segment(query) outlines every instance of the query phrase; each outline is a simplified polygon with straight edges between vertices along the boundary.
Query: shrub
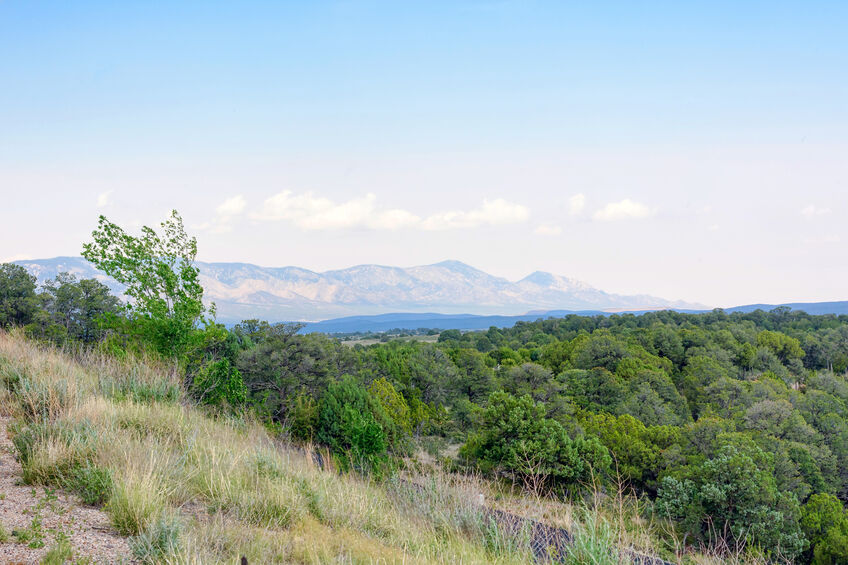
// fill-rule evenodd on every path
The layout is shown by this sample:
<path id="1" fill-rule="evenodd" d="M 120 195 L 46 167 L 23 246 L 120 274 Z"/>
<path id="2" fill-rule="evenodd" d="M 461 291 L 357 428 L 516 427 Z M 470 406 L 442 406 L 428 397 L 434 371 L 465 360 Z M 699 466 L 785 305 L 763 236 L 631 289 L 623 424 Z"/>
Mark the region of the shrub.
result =
<path id="1" fill-rule="evenodd" d="M 487 407 L 482 416 L 482 422 L 477 432 L 470 437 L 463 449 L 463 454 L 481 463 L 483 469 L 499 468 L 523 480 L 529 486 L 551 488 L 562 490 L 574 485 L 590 481 L 593 473 L 605 473 L 610 467 L 611 459 L 605 447 L 594 437 L 571 439 L 559 422 L 545 417 L 545 407 L 540 403 L 535 403 L 528 394 L 519 398 L 502 391 L 491 394 Z"/>
<path id="2" fill-rule="evenodd" d="M 392 430 L 393 424 L 381 406 L 368 392 L 349 377 L 345 377 L 341 380 L 330 384 L 321 403 L 318 421 L 317 440 L 331 449 L 336 455 L 341 456 L 343 464 L 349 464 L 350 460 L 376 463 L 386 452 L 388 446 L 386 430 Z"/>
<path id="3" fill-rule="evenodd" d="M 113 483 L 111 472 L 107 469 L 100 468 L 90 464 L 83 466 L 75 467 L 71 472 L 68 482 L 68 487 L 79 496 L 85 504 L 92 505 L 102 505 L 109 499 L 112 493 Z"/>
<path id="4" fill-rule="evenodd" d="M 314 399 L 303 391 L 297 395 L 288 411 L 290 435 L 294 438 L 303 441 L 311 441 L 314 435 L 318 422 L 318 406 Z"/>
<path id="5" fill-rule="evenodd" d="M 225 358 L 204 363 L 199 370 L 193 381 L 193 390 L 196 397 L 203 403 L 218 406 L 239 406 L 246 401 L 247 392 L 241 375 L 238 369 L 231 364 L 229 359 Z"/>
<path id="6" fill-rule="evenodd" d="M 794 494 L 778 492 L 773 474 L 756 463 L 768 460 L 763 452 L 754 446 L 742 452 L 734 445 L 725 445 L 717 455 L 693 470 L 691 479 L 664 478 L 659 489 L 657 508 L 660 515 L 671 519 L 698 539 L 709 542 L 714 545 L 733 544 L 735 540 L 743 540 L 752 545 L 759 546 L 776 557 L 793 559 L 805 548 L 806 541 L 799 527 L 799 506 Z M 716 534 L 723 539 L 715 539 Z"/>
<path id="7" fill-rule="evenodd" d="M 368 391 L 380 404 L 386 413 L 392 420 L 396 428 L 406 434 L 410 434 L 412 429 L 412 423 L 409 406 L 404 398 L 386 378 L 382 377 L 373 381 L 369 386 Z"/>

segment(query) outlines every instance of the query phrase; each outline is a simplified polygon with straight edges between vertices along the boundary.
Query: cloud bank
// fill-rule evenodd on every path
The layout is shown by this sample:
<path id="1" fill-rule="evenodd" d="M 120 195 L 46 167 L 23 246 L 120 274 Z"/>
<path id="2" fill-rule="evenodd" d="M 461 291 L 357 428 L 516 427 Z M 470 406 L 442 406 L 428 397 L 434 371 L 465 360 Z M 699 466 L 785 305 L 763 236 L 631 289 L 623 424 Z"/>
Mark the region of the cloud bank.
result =
<path id="1" fill-rule="evenodd" d="M 376 195 L 372 193 L 343 202 L 336 202 L 327 198 L 317 196 L 310 192 L 296 194 L 291 191 L 284 191 L 265 200 L 260 210 L 251 216 L 258 221 L 287 221 L 304 230 L 368 229 L 377 230 L 418 229 L 431 231 L 514 224 L 526 221 L 531 216 L 527 207 L 501 199 L 485 200 L 480 207 L 469 210 L 449 210 L 422 217 L 403 209 L 383 209 L 378 206 Z"/>
<path id="2" fill-rule="evenodd" d="M 645 205 L 626 198 L 618 202 L 609 203 L 604 207 L 596 211 L 593 215 L 593 219 L 601 221 L 613 221 L 627 219 L 640 219 L 650 217 L 656 212 Z"/>

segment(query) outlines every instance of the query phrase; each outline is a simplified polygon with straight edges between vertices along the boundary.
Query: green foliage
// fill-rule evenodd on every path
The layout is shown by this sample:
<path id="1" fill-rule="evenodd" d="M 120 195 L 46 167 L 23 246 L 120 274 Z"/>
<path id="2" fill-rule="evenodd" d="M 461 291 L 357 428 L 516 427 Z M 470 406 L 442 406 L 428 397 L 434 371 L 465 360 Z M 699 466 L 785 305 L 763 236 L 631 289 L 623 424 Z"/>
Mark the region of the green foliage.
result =
<path id="1" fill-rule="evenodd" d="M 848 516 L 840 500 L 830 494 L 814 494 L 801 509 L 801 528 L 811 543 L 811 563 L 818 565 L 835 565 L 839 563 L 848 563 Z"/>
<path id="2" fill-rule="evenodd" d="M 262 328 L 250 338 L 257 345 L 238 353 L 236 365 L 248 389 L 250 397 L 260 410 L 278 422 L 288 421 L 288 410 L 295 395 L 304 392 L 317 399 L 323 395 L 330 382 L 343 375 L 353 373 L 356 365 L 356 357 L 349 348 L 321 334 L 297 335 L 301 325 L 279 324 Z M 236 334 L 242 330 L 236 326 Z"/>
<path id="3" fill-rule="evenodd" d="M 109 288 L 95 279 L 85 279 L 77 281 L 75 276 L 68 273 L 60 273 L 56 278 L 46 282 L 40 295 L 42 309 L 27 328 L 30 335 L 50 340 L 61 344 L 67 341 L 91 344 L 101 339 L 104 334 L 104 327 L 119 314 L 121 306 L 120 301 L 109 293 Z"/>
<path id="4" fill-rule="evenodd" d="M 216 406 L 238 406 L 246 402 L 246 389 L 239 370 L 232 366 L 229 359 L 225 358 L 205 363 L 201 366 L 193 381 L 193 390 L 195 395 L 201 402 Z"/>
<path id="5" fill-rule="evenodd" d="M 613 457 L 615 471 L 633 487 L 641 491 L 655 493 L 657 488 L 657 477 L 661 474 L 668 464 L 666 457 L 679 441 L 680 437 L 679 428 L 671 426 L 646 426 L 639 420 L 629 415 L 614 416 L 610 414 L 585 414 L 581 421 L 582 426 L 588 434 L 597 436 Z"/>
<path id="6" fill-rule="evenodd" d="M 396 429 L 400 430 L 406 434 L 410 434 L 412 430 L 412 422 L 409 405 L 404 398 L 384 376 L 373 381 L 368 387 L 368 391 L 380 404 L 385 412 L 393 422 Z"/>
<path id="7" fill-rule="evenodd" d="M 73 549 L 67 534 L 61 531 L 56 535 L 56 544 L 47 551 L 40 561 L 40 565 L 63 565 L 68 562 L 73 558 Z"/>
<path id="8" fill-rule="evenodd" d="M 37 511 L 26 528 L 15 531 L 15 536 L 18 542 L 26 545 L 32 549 L 37 549 L 45 546 L 45 534 L 42 516 Z"/>
<path id="9" fill-rule="evenodd" d="M 24 267 L 10 263 L 2 263 L 0 267 L 0 329 L 12 326 L 21 326 L 30 323 L 38 310 L 38 303 L 35 291 L 36 287 L 36 278 L 29 274 Z"/>
<path id="10" fill-rule="evenodd" d="M 82 499 L 85 504 L 92 505 L 102 505 L 108 500 L 111 495 L 113 487 L 113 482 L 111 472 L 107 469 L 100 468 L 89 463 L 74 467 L 65 481 L 66 485 Z"/>
<path id="11" fill-rule="evenodd" d="M 312 397 L 302 391 L 295 398 L 289 410 L 289 427 L 291 435 L 296 439 L 303 441 L 312 441 L 316 428 L 318 424 L 318 404 Z"/>
<path id="12" fill-rule="evenodd" d="M 192 340 L 191 348 L 186 355 L 187 373 L 191 376 L 189 389 L 195 398 L 203 403 L 223 408 L 238 408 L 246 402 L 248 392 L 240 372 L 236 366 L 239 354 L 243 345 L 238 335 L 227 330 L 223 325 L 209 323 L 201 330 L 195 331 Z"/>
<path id="13" fill-rule="evenodd" d="M 351 462 L 355 464 L 362 461 L 372 464 L 378 462 L 385 456 L 391 434 L 393 423 L 380 404 L 362 387 L 349 377 L 330 383 L 320 405 L 316 438 L 321 443 L 327 446 L 347 463 Z"/>
<path id="14" fill-rule="evenodd" d="M 805 355 L 804 350 L 801 348 L 799 340 L 791 337 L 779 332 L 765 330 L 757 334 L 757 345 L 766 348 L 777 356 L 783 362 L 792 359 L 800 359 Z"/>
<path id="15" fill-rule="evenodd" d="M 562 491 L 580 484 L 591 482 L 593 473 L 603 475 L 608 471 L 611 461 L 607 451 L 595 437 L 580 437 L 572 439 L 559 422 L 545 417 L 545 407 L 540 403 L 535 403 L 528 394 L 519 398 L 501 391 L 492 394 L 482 415 L 480 427 L 468 440 L 462 451 L 464 455 L 476 461 L 484 468 L 497 468 L 512 474 L 529 484 L 535 484 Z"/>
<path id="16" fill-rule="evenodd" d="M 806 541 L 799 527 L 799 505 L 795 496 L 778 492 L 773 475 L 763 463 L 769 460 L 756 446 L 748 454 L 731 445 L 727 445 L 714 457 L 706 461 L 693 471 L 691 478 L 680 480 L 669 475 L 662 480 L 657 501 L 659 512 L 699 539 L 713 543 L 722 543 L 732 547 L 742 539 L 776 557 L 793 558 L 805 549 Z"/>
<path id="17" fill-rule="evenodd" d="M 164 355 L 179 356 L 184 354 L 191 340 L 194 329 L 207 310 L 202 301 L 203 289 L 199 282 L 199 270 L 194 264 L 197 251 L 196 239 L 186 235 L 181 217 L 174 210 L 168 219 L 161 224 L 161 235 L 149 227 L 144 226 L 140 237 L 129 235 L 119 226 L 100 215 L 97 229 L 92 233 L 93 241 L 84 245 L 82 255 L 98 268 L 126 286 L 125 294 L 131 299 L 126 306 L 127 313 L 133 324 L 122 328 L 136 334 Z"/>

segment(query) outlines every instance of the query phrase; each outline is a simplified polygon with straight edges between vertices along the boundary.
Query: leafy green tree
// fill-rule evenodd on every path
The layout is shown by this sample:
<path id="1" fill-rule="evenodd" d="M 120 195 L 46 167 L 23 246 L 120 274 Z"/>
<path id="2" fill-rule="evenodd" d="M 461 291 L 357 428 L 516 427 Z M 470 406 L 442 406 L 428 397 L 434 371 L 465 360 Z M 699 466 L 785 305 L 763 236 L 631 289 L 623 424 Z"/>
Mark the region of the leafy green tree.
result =
<path id="1" fill-rule="evenodd" d="M 267 332 L 255 346 L 239 352 L 236 364 L 252 399 L 263 412 L 276 421 L 283 422 L 288 420 L 287 412 L 296 394 L 303 391 L 316 399 L 323 394 L 330 382 L 342 375 L 354 373 L 356 366 L 356 357 L 350 349 L 339 342 L 321 334 L 314 333 L 302 335 L 297 334 L 301 325 L 277 324 L 267 328 Z"/>
<path id="2" fill-rule="evenodd" d="M 597 436 L 614 458 L 614 469 L 633 487 L 639 491 L 655 494 L 657 487 L 657 478 L 668 464 L 664 457 L 664 452 L 679 442 L 680 434 L 679 428 L 672 426 L 656 426 L 648 427 L 632 416 L 626 414 L 617 417 L 609 414 L 585 414 L 581 420 L 581 425 L 588 434 Z"/>
<path id="3" fill-rule="evenodd" d="M 734 445 L 725 445 L 718 454 L 695 469 L 690 478 L 681 480 L 669 475 L 662 480 L 657 501 L 660 514 L 674 521 L 701 540 L 712 544 L 733 546 L 738 540 L 745 540 L 775 557 L 792 559 L 805 549 L 806 541 L 799 527 L 799 505 L 794 495 L 781 493 L 776 488 L 774 477 L 761 463 L 769 460 L 756 446 L 748 453 L 741 451 Z"/>
<path id="4" fill-rule="evenodd" d="M 801 511 L 801 527 L 811 544 L 811 563 L 818 565 L 834 565 L 842 563 L 848 563 L 848 516 L 840 500 L 831 494 L 814 494 L 803 507 Z"/>
<path id="5" fill-rule="evenodd" d="M 584 370 L 576 369 L 568 370 L 558 377 L 564 384 L 568 395 L 576 405 L 594 412 L 605 412 L 618 413 L 623 399 L 626 395 L 627 387 L 621 378 L 602 368 L 598 368 L 591 370 Z"/>
<path id="6" fill-rule="evenodd" d="M 622 360 L 629 356 L 626 347 L 613 336 L 602 334 L 596 334 L 575 346 L 573 364 L 576 368 L 585 369 L 603 368 L 614 373 Z"/>
<path id="7" fill-rule="evenodd" d="M 454 384 L 458 392 L 473 402 L 477 402 L 486 398 L 494 388 L 494 378 L 491 370 L 485 363 L 481 354 L 475 350 L 467 349 L 455 349 L 448 353 L 457 369 L 457 377 Z"/>
<path id="8" fill-rule="evenodd" d="M 65 339 L 89 344 L 98 340 L 103 336 L 105 324 L 119 314 L 121 305 L 117 297 L 111 295 L 108 287 L 95 279 L 85 279 L 77 281 L 74 275 L 67 273 L 60 273 L 56 278 L 46 282 L 40 295 L 45 316 L 37 322 L 39 333 L 45 336 L 60 335 Z M 56 326 L 60 331 L 52 331 L 50 326 Z"/>
<path id="9" fill-rule="evenodd" d="M 710 385 L 720 379 L 729 377 L 727 371 L 720 363 L 709 357 L 698 355 L 689 358 L 683 370 L 676 378 L 677 388 L 686 399 L 694 417 L 697 418 L 707 399 L 705 389 Z"/>
<path id="10" fill-rule="evenodd" d="M 595 437 L 579 437 L 573 440 L 559 422 L 545 417 L 545 406 L 541 403 L 535 403 L 528 394 L 519 398 L 502 391 L 492 393 L 482 416 L 482 422 L 476 433 L 470 436 L 462 451 L 464 455 L 476 461 L 485 469 L 500 469 L 528 483 L 562 491 L 580 484 L 591 482 L 593 473 L 603 476 L 608 472 L 611 460 L 607 450 Z"/>
<path id="11" fill-rule="evenodd" d="M 14 326 L 22 326 L 31 322 L 38 309 L 38 301 L 36 295 L 36 278 L 28 273 L 24 267 L 10 263 L 2 263 L 0 267 L 0 328 Z"/>
<path id="12" fill-rule="evenodd" d="M 509 392 L 517 396 L 521 396 L 525 394 L 529 394 L 539 401 L 544 394 L 543 388 L 552 381 L 552 375 L 550 371 L 543 366 L 533 363 L 525 363 L 519 366 L 511 368 L 507 371 L 502 383 L 505 389 Z"/>
<path id="13" fill-rule="evenodd" d="M 204 403 L 219 406 L 237 406 L 243 404 L 246 399 L 246 390 L 238 369 L 232 366 L 229 359 L 224 358 L 207 363 L 202 366 L 193 380 L 193 387 L 200 401 Z"/>
<path id="14" fill-rule="evenodd" d="M 178 356 L 184 354 L 190 344 L 193 331 L 202 320 L 207 310 L 203 303 L 203 289 L 199 280 L 199 270 L 195 265 L 197 249 L 196 239 L 186 234 L 181 217 L 173 210 L 171 216 L 161 224 L 161 234 L 144 225 L 140 237 L 132 236 L 104 216 L 100 216 L 97 229 L 92 233 L 93 241 L 83 246 L 83 256 L 98 268 L 126 287 L 125 293 L 130 299 L 125 307 L 132 324 L 131 328 L 163 355 Z"/>
<path id="15" fill-rule="evenodd" d="M 757 335 L 757 345 L 766 348 L 776 355 L 783 364 L 791 359 L 799 359 L 804 357 L 805 353 L 801 347 L 798 339 L 791 337 L 779 332 L 764 330 Z"/>

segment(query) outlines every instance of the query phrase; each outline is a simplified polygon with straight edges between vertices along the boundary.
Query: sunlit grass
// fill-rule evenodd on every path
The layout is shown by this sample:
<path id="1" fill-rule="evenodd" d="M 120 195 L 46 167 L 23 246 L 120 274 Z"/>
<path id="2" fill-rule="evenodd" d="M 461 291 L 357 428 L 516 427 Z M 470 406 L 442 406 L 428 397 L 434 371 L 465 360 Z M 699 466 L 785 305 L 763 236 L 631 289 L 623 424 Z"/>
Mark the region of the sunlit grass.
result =
<path id="1" fill-rule="evenodd" d="M 575 537 L 566 555 L 551 556 L 569 563 L 627 563 L 629 549 L 648 554 L 680 555 L 679 562 L 703 565 L 726 563 L 754 565 L 765 562 L 740 547 L 716 556 L 705 552 L 683 553 L 665 524 L 646 523 L 641 502 L 625 494 L 590 488 L 596 494 L 579 504 L 566 504 L 538 493 L 534 496 L 472 474 L 454 474 L 435 469 L 406 473 L 379 483 L 357 475 L 343 475 L 317 468 L 307 450 L 294 448 L 271 437 L 265 427 L 249 418 L 215 416 L 191 404 L 182 394 L 179 372 L 173 367 L 148 359 L 115 359 L 102 353 L 78 351 L 62 352 L 36 345 L 19 334 L 0 333 L 0 409 L 15 420 L 12 431 L 26 482 L 64 488 L 104 507 L 117 531 L 129 537 L 136 559 L 151 563 L 236 563 L 242 555 L 252 563 L 527 563 L 534 560 L 526 532 L 507 531 L 486 515 L 485 506 L 568 529 Z"/>

